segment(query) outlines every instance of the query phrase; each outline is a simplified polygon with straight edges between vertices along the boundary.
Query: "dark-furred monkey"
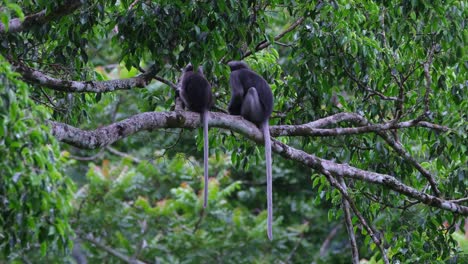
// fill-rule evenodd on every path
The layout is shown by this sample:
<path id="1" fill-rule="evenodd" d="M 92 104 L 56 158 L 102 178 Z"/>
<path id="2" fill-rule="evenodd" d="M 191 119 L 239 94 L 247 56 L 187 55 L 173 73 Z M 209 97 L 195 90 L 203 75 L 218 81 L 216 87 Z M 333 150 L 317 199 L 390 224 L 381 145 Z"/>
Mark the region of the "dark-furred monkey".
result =
<path id="1" fill-rule="evenodd" d="M 232 96 L 228 108 L 229 113 L 233 115 L 240 115 L 258 126 L 261 130 L 264 136 L 266 164 L 267 188 L 267 208 L 268 212 L 267 229 L 268 239 L 272 239 L 273 204 L 272 193 L 272 179 L 271 142 L 269 128 L 269 118 L 273 109 L 273 97 L 271 89 L 267 82 L 259 75 L 250 69 L 246 63 L 241 61 L 232 61 L 227 64 L 231 68 L 230 80 L 230 84 L 232 91 Z"/>
<path id="2" fill-rule="evenodd" d="M 204 149 L 204 209 L 207 205 L 208 195 L 208 150 L 209 146 L 208 141 L 208 132 L 209 110 L 213 104 L 213 98 L 211 88 L 211 86 L 204 76 L 201 65 L 195 73 L 192 64 L 188 64 L 183 71 L 183 74 L 181 78 L 181 85 L 180 96 L 184 104 L 189 110 L 200 113 L 200 118 L 203 125 Z"/>

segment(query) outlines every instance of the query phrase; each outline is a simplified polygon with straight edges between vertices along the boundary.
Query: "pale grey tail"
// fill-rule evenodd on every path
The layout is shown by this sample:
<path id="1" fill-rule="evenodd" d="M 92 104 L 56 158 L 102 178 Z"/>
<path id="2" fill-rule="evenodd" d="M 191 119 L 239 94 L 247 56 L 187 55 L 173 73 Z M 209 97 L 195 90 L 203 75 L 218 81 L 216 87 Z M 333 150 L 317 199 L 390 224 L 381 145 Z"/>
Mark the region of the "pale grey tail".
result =
<path id="1" fill-rule="evenodd" d="M 268 120 L 262 124 L 262 128 L 264 137 L 265 145 L 265 158 L 266 164 L 267 186 L 267 233 L 269 240 L 273 239 L 272 229 L 273 215 L 273 208 L 272 185 L 272 170 L 271 147 L 271 141 L 270 136 L 269 125 Z"/>
<path id="2" fill-rule="evenodd" d="M 205 208 L 207 207 L 208 199 L 208 154 L 209 148 L 208 139 L 209 141 L 208 134 L 208 129 L 209 113 L 208 111 L 204 111 L 201 115 L 202 120 L 203 124 L 203 128 L 204 148 L 204 200 L 203 207 Z"/>

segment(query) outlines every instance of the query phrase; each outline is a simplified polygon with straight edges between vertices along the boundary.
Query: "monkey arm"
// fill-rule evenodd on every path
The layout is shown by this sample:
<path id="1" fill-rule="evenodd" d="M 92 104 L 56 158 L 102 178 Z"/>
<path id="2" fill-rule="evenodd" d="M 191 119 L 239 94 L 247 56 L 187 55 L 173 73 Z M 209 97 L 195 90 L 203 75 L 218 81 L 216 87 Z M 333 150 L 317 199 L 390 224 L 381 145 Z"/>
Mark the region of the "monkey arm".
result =
<path id="1" fill-rule="evenodd" d="M 234 115 L 239 115 L 241 114 L 241 110 L 242 100 L 241 98 L 232 97 L 228 107 L 228 110 L 229 114 Z"/>
<path id="2" fill-rule="evenodd" d="M 242 84 L 240 81 L 239 75 L 235 72 L 232 72 L 230 78 L 230 85 L 232 89 L 231 98 L 228 108 L 229 113 L 232 115 L 240 115 L 241 113 L 241 108 L 243 101 L 244 93 L 244 89 Z"/>

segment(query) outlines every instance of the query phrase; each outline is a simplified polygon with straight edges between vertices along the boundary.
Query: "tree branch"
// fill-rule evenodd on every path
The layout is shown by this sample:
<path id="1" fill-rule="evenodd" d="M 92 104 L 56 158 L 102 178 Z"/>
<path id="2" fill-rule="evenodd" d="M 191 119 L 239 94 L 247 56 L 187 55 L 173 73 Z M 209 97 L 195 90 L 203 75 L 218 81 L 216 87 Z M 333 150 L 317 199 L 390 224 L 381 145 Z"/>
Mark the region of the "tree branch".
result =
<path id="1" fill-rule="evenodd" d="M 427 205 L 458 213 L 465 215 L 468 215 L 468 207 L 459 205 L 455 203 L 421 192 L 399 181 L 394 177 L 389 175 L 362 170 L 345 164 L 339 164 L 332 161 L 319 158 L 314 155 L 309 154 L 301 150 L 296 149 L 273 139 L 272 147 L 275 152 L 286 158 L 300 162 L 307 166 L 320 171 L 321 166 L 334 175 L 361 180 L 374 184 L 382 185 L 395 191 L 417 200 Z M 261 139 L 261 134 L 257 136 Z"/>
<path id="2" fill-rule="evenodd" d="M 178 86 L 170 81 L 159 76 L 154 76 L 153 78 L 160 82 L 161 82 L 167 85 L 173 89 L 173 90 L 177 90 L 178 88 Z"/>
<path id="3" fill-rule="evenodd" d="M 5 26 L 0 20 L 0 34 L 5 33 L 17 33 L 29 29 L 30 27 L 35 26 L 46 23 L 56 18 L 62 17 L 72 13 L 76 10 L 82 5 L 82 1 L 78 0 L 69 0 L 62 5 L 53 10 L 48 13 L 46 9 L 43 10 L 37 13 L 26 16 L 23 22 L 18 18 L 11 19 L 8 24 L 8 32 Z"/>
<path id="4" fill-rule="evenodd" d="M 93 244 L 107 252 L 112 255 L 125 262 L 131 264 L 145 264 L 145 262 L 138 260 L 136 260 L 112 248 L 97 240 L 91 236 L 89 235 L 82 235 L 84 236 L 80 236 L 80 238 L 89 242 Z"/>
<path id="5" fill-rule="evenodd" d="M 274 41 L 278 41 L 288 33 L 292 31 L 300 25 L 306 19 L 303 17 L 301 17 L 287 28 L 287 29 L 280 33 L 276 36 L 274 37 Z M 257 45 L 255 49 L 255 51 L 259 51 L 264 49 L 271 45 L 272 43 L 266 40 Z M 248 50 L 242 57 L 243 58 L 245 58 L 251 55 L 252 55 L 252 51 Z"/>
<path id="6" fill-rule="evenodd" d="M 448 132 L 449 128 L 425 122 L 422 122 L 417 119 L 398 123 L 392 121 L 384 124 L 369 125 L 368 121 L 363 117 L 354 113 L 339 113 L 307 124 L 294 126 L 295 125 L 277 126 L 271 127 L 271 136 L 331 136 L 357 134 L 372 132 L 376 133 L 386 141 L 394 150 L 397 153 L 420 172 L 429 182 L 433 191 L 437 196 L 441 195 L 434 177 L 425 169 L 397 142 L 388 135 L 385 131 L 394 129 L 421 126 Z M 321 129 L 316 128 L 338 123 L 339 122 L 348 121 L 357 123 L 361 127 Z"/>
<path id="7" fill-rule="evenodd" d="M 137 164 L 141 163 L 141 160 L 126 153 L 118 151 L 118 150 L 109 146 L 106 147 L 106 148 L 109 152 L 113 154 L 121 157 L 130 159 L 133 162 Z"/>
<path id="8" fill-rule="evenodd" d="M 340 225 L 336 225 L 329 233 L 324 241 L 321 246 L 319 251 L 319 255 L 317 256 L 325 256 L 325 254 L 333 238 L 334 238 L 341 227 Z M 315 263 L 314 261 L 313 263 Z"/>
<path id="9" fill-rule="evenodd" d="M 47 75 L 40 71 L 31 68 L 21 63 L 11 61 L 14 66 L 14 70 L 21 74 L 27 82 L 40 85 L 54 90 L 66 92 L 89 92 L 98 93 L 109 92 L 117 90 L 127 90 L 135 87 L 142 88 L 146 86 L 156 74 L 156 67 L 151 67 L 147 72 L 132 78 L 106 81 L 73 81 L 57 79 Z"/>
<path id="10" fill-rule="evenodd" d="M 379 131 L 378 134 L 402 157 L 409 163 L 417 169 L 429 182 L 433 191 L 436 196 L 440 196 L 441 194 L 434 177 L 420 164 L 408 153 L 400 143 L 395 140 L 387 133 L 383 131 Z"/>
<path id="11" fill-rule="evenodd" d="M 345 199 L 349 208 L 351 208 L 361 224 L 367 231 L 370 236 L 381 252 L 383 260 L 385 264 L 389 264 L 388 255 L 387 257 L 386 251 L 383 246 L 381 240 L 377 235 L 377 233 L 375 229 L 369 225 L 363 215 L 359 211 L 353 200 L 352 200 L 344 186 L 340 185 L 336 179 L 331 175 L 331 173 L 324 168 L 321 168 L 320 171 L 323 175 L 325 175 L 330 184 L 336 188 L 341 194 L 343 199 Z M 353 251 L 353 258 L 355 257 Z M 354 232 L 354 230 L 351 231 Z"/>
<path id="12" fill-rule="evenodd" d="M 431 85 L 432 87 L 432 78 L 430 73 L 430 69 L 432 66 L 433 59 L 434 55 L 437 45 L 434 43 L 431 47 L 428 53 L 427 60 L 423 65 L 424 72 L 426 83 L 426 89 L 424 97 L 425 113 L 423 114 L 428 114 L 429 110 L 429 96 L 432 92 Z"/>
<path id="13" fill-rule="evenodd" d="M 382 131 L 402 128 L 417 127 L 425 127 L 442 131 L 448 131 L 449 128 L 427 122 L 424 122 L 416 120 L 411 120 L 397 123 L 391 122 L 380 124 L 370 125 L 364 117 L 354 113 L 341 113 L 334 115 L 305 124 L 299 125 L 291 125 L 271 126 L 271 136 L 327 136 L 348 135 Z M 359 127 L 336 128 L 324 129 L 319 128 L 335 124 L 346 121 L 357 123 Z"/>
<path id="14" fill-rule="evenodd" d="M 66 124 L 50 121 L 53 133 L 57 139 L 61 141 L 77 147 L 94 149 L 110 145 L 114 142 L 143 130 L 153 130 L 163 128 L 196 128 L 200 126 L 199 114 L 193 112 L 176 111 L 172 112 L 152 112 L 142 113 L 116 123 L 90 131 L 82 130 Z M 427 205 L 460 214 L 468 215 L 468 207 L 464 206 L 421 192 L 399 181 L 394 177 L 389 175 L 363 170 L 344 164 L 339 164 L 332 161 L 319 158 L 315 156 L 289 146 L 283 143 L 273 139 L 272 142 L 272 150 L 287 159 L 294 160 L 319 171 L 323 168 L 334 175 L 356 179 L 383 186 L 417 200 Z M 253 124 L 238 116 L 233 116 L 220 113 L 210 112 L 209 127 L 216 127 L 228 129 L 239 133 L 259 144 L 263 144 L 263 136 L 259 129 Z"/>
<path id="15" fill-rule="evenodd" d="M 352 260 L 353 264 L 359 264 L 359 252 L 352 222 L 352 216 L 350 210 L 350 205 L 348 201 L 343 197 L 342 198 L 342 204 L 345 220 L 346 227 L 348 234 L 348 235 L 350 242 L 352 254 Z M 342 187 L 345 192 L 347 192 L 347 187 L 345 182 L 343 178 L 341 176 L 339 179 L 339 183 Z"/>

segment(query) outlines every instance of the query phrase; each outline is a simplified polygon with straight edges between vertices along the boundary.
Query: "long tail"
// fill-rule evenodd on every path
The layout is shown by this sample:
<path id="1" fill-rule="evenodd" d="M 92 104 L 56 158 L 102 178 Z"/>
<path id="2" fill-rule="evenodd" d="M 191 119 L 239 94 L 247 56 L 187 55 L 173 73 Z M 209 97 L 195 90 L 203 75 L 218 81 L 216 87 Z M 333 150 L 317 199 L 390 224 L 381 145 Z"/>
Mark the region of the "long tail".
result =
<path id="1" fill-rule="evenodd" d="M 205 209 L 207 207 L 208 199 L 208 155 L 209 147 L 208 140 L 209 142 L 208 134 L 208 130 L 209 112 L 205 110 L 202 114 L 203 129 L 204 145 L 204 201 L 203 205 Z"/>
<path id="2" fill-rule="evenodd" d="M 269 125 L 268 120 L 262 124 L 262 128 L 265 142 L 265 156 L 266 164 L 267 186 L 267 210 L 268 214 L 267 225 L 267 233 L 269 240 L 273 239 L 272 227 L 273 217 L 273 208 L 272 185 L 272 170 L 271 147 L 271 141 L 270 136 Z"/>

